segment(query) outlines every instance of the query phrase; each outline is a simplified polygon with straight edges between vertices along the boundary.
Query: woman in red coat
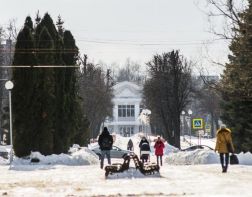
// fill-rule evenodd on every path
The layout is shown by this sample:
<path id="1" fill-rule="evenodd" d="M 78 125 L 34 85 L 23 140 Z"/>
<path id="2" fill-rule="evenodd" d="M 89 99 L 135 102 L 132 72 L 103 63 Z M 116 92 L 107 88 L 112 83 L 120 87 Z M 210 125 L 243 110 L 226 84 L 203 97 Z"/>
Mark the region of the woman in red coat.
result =
<path id="1" fill-rule="evenodd" d="M 160 164 L 162 167 L 162 162 L 163 150 L 165 146 L 160 137 L 159 136 L 154 146 L 155 150 L 155 154 L 157 158 L 157 163 L 159 166 L 159 157 L 160 159 Z"/>

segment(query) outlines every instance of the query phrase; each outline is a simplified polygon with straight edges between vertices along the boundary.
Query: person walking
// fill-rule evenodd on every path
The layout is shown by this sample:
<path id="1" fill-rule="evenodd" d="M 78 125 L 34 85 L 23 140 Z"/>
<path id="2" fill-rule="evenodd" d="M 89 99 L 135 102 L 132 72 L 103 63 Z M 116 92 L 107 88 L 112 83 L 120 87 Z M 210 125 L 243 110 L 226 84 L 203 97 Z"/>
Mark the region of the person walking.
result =
<path id="1" fill-rule="evenodd" d="M 226 129 L 226 125 L 221 125 L 221 127 L 218 131 L 217 129 L 216 139 L 216 143 L 215 150 L 216 152 L 217 150 L 220 155 L 220 161 L 222 168 L 222 172 L 225 173 L 227 172 L 229 161 L 229 153 L 234 153 L 234 148 L 231 135 L 231 130 L 227 128 Z"/>
<path id="2" fill-rule="evenodd" d="M 150 150 L 150 146 L 148 140 L 144 137 L 143 137 L 139 144 L 140 152 L 140 158 L 142 161 L 142 163 L 147 162 L 149 158 Z"/>
<path id="3" fill-rule="evenodd" d="M 155 150 L 155 154 L 157 159 L 157 163 L 159 166 L 159 157 L 160 159 L 160 164 L 162 167 L 162 162 L 163 150 L 165 146 L 160 137 L 158 137 L 157 141 L 156 141 L 154 146 Z"/>
<path id="4" fill-rule="evenodd" d="M 131 139 L 130 138 L 127 144 L 127 150 L 133 151 L 133 143 Z"/>
<path id="5" fill-rule="evenodd" d="M 104 127 L 103 131 L 99 137 L 98 139 L 98 143 L 100 147 L 101 151 L 101 156 L 100 160 L 101 158 L 100 166 L 102 170 L 104 165 L 104 159 L 106 155 L 108 162 L 108 164 L 111 164 L 110 151 L 112 148 L 113 143 L 113 139 L 112 134 L 111 136 L 107 128 L 107 127 Z"/>

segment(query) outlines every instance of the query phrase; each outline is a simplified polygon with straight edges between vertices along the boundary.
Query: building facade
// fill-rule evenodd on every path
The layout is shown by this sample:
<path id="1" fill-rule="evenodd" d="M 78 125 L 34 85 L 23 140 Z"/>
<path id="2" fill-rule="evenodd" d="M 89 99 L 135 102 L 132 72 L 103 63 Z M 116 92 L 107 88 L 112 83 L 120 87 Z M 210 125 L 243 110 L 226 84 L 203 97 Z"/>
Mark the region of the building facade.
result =
<path id="1" fill-rule="evenodd" d="M 144 125 L 144 124 L 139 117 L 140 114 L 143 109 L 142 100 L 142 87 L 132 82 L 125 81 L 116 84 L 113 88 L 114 97 L 113 100 L 114 107 L 113 108 L 113 118 L 105 120 L 104 126 L 107 126 L 110 132 L 113 133 L 119 134 L 123 136 L 130 136 L 137 133 L 142 132 L 146 132 L 150 130 L 148 125 Z"/>

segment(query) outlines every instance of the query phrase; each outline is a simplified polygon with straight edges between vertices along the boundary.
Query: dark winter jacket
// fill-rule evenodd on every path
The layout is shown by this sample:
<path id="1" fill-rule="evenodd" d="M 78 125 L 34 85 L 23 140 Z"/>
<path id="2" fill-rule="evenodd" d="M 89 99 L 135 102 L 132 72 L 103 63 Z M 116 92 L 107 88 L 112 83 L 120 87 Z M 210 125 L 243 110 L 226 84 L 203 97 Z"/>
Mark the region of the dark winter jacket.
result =
<path id="1" fill-rule="evenodd" d="M 154 146 L 155 150 L 155 155 L 160 156 L 161 156 L 163 155 L 163 151 L 164 147 L 165 147 L 163 142 L 160 140 L 156 141 L 156 142 Z"/>
<path id="2" fill-rule="evenodd" d="M 98 143 L 99 145 L 101 150 L 111 150 L 112 148 L 113 143 L 113 139 L 112 134 L 111 136 L 107 130 L 104 130 L 101 135 L 100 135 L 98 139 Z M 105 147 L 104 145 L 105 141 L 108 141 L 109 144 L 108 147 Z"/>
<path id="3" fill-rule="evenodd" d="M 140 151 L 150 151 L 150 146 L 148 141 L 146 140 L 148 139 L 142 139 L 139 144 Z"/>
<path id="4" fill-rule="evenodd" d="M 128 141 L 127 148 L 128 149 L 132 149 L 133 147 L 133 143 L 131 139 Z"/>

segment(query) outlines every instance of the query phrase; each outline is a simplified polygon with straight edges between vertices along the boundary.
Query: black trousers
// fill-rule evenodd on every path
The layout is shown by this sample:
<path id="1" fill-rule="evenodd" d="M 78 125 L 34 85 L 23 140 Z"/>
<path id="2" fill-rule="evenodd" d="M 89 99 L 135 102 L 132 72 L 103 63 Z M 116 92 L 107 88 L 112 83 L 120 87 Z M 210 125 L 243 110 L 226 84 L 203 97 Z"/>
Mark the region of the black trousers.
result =
<path id="1" fill-rule="evenodd" d="M 220 153 L 220 163 L 221 161 L 222 168 L 226 168 L 227 169 L 229 162 L 229 153 Z"/>

